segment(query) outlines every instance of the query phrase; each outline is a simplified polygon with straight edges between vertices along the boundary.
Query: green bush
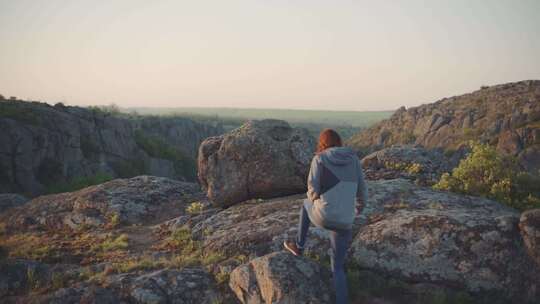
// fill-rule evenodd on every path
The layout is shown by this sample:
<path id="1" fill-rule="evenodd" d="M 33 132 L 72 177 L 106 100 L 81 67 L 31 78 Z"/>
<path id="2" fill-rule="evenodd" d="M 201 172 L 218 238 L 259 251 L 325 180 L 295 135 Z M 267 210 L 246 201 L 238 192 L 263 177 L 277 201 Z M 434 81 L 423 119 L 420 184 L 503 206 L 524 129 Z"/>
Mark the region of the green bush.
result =
<path id="1" fill-rule="evenodd" d="M 94 185 L 103 183 L 108 181 L 112 179 L 112 176 L 104 173 L 99 173 L 95 175 L 87 177 L 77 177 L 70 181 L 62 183 L 53 184 L 48 186 L 46 192 L 50 194 L 55 193 L 70 192 Z"/>
<path id="2" fill-rule="evenodd" d="M 204 209 L 204 205 L 200 202 L 193 202 L 186 208 L 186 212 L 192 215 L 197 215 L 202 213 Z"/>
<path id="3" fill-rule="evenodd" d="M 32 125 L 40 125 L 40 119 L 39 115 L 32 110 L 28 108 L 19 105 L 19 104 L 11 102 L 4 102 L 0 104 L 0 118 L 9 118 L 15 120 Z"/>
<path id="4" fill-rule="evenodd" d="M 135 140 L 138 146 L 146 152 L 149 156 L 169 160 L 174 163 L 174 168 L 176 173 L 190 180 L 195 180 L 196 176 L 196 165 L 195 160 L 188 156 L 187 156 L 179 150 L 157 137 L 152 137 L 144 135 L 140 129 L 135 132 Z"/>
<path id="5" fill-rule="evenodd" d="M 499 154 L 494 147 L 488 145 L 471 142 L 470 144 L 472 151 L 467 158 L 461 161 L 458 167 L 454 168 L 451 174 L 447 173 L 443 174 L 439 182 L 433 186 L 436 189 L 486 197 L 493 199 L 510 206 L 522 210 L 540 207 L 540 177 L 529 174 L 520 170 L 515 159 L 512 157 Z"/>
<path id="6" fill-rule="evenodd" d="M 121 114 L 121 110 L 120 107 L 113 103 L 110 103 L 112 104 L 101 106 L 89 106 L 88 109 L 95 113 L 97 113 L 107 115 L 112 115 L 117 116 Z"/>
<path id="7" fill-rule="evenodd" d="M 124 160 L 115 162 L 111 164 L 111 166 L 118 177 L 123 178 L 128 178 L 141 175 L 147 174 L 148 172 L 147 164 L 142 160 L 130 159 L 132 160 Z"/>

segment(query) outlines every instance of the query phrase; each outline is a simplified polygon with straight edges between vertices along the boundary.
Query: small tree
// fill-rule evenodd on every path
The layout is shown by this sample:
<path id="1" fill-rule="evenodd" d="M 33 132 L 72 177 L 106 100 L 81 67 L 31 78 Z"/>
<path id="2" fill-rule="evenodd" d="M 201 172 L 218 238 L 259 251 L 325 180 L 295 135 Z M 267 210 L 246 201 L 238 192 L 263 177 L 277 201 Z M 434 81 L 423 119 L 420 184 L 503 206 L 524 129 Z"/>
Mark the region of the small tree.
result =
<path id="1" fill-rule="evenodd" d="M 436 189 L 481 196 L 490 198 L 519 209 L 526 209 L 540 207 L 540 178 L 521 171 L 514 158 L 497 153 L 494 147 L 484 144 L 470 142 L 472 151 L 467 158 L 461 161 L 458 167 L 454 168 L 451 174 L 447 173 L 443 174 L 439 182 L 433 186 Z"/>

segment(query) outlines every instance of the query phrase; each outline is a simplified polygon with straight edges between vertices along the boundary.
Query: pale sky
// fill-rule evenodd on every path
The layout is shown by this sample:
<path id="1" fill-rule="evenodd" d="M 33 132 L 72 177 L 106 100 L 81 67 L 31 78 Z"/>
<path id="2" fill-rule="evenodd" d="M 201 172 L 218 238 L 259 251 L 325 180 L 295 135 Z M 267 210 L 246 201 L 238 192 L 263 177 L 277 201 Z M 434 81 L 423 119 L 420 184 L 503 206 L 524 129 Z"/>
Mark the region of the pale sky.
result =
<path id="1" fill-rule="evenodd" d="M 367 1 L 265 0 L 166 1 L 112 0 L 0 0 L 0 95 L 52 102 L 62 101 L 72 105 L 109 104 L 113 102 L 121 106 L 174 107 L 232 107 L 361 110 L 386 110 L 432 102 L 440 98 L 471 92 L 481 86 L 530 79 L 540 79 L 540 0 L 530 0 Z"/>

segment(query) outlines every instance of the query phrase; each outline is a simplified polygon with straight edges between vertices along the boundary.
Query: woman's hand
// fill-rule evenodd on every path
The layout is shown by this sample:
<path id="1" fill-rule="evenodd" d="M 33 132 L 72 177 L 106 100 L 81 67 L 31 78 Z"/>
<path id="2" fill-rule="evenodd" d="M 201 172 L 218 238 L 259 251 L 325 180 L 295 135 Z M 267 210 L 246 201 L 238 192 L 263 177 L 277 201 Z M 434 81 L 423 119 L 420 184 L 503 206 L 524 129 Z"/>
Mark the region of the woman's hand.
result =
<path id="1" fill-rule="evenodd" d="M 356 203 L 355 210 L 355 217 L 359 217 L 360 216 L 363 209 L 364 205 L 362 201 L 358 200 Z"/>

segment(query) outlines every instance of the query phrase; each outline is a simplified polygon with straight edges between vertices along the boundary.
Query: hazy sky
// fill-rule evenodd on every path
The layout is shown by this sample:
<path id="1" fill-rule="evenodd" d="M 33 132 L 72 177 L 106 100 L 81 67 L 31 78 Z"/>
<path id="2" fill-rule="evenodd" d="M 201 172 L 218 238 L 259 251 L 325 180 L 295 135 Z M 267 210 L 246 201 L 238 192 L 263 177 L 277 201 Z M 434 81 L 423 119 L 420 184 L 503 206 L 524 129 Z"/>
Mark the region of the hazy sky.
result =
<path id="1" fill-rule="evenodd" d="M 50 102 L 63 101 L 73 105 L 106 104 L 113 102 L 121 106 L 199 106 L 357 110 L 394 109 L 402 105 L 413 106 L 476 90 L 481 86 L 527 79 L 540 79 L 540 0 L 489 1 L 471 0 L 382 1 L 220 0 L 211 1 L 65 0 L 0 0 L 0 94 Z"/>

